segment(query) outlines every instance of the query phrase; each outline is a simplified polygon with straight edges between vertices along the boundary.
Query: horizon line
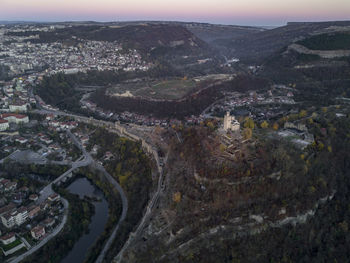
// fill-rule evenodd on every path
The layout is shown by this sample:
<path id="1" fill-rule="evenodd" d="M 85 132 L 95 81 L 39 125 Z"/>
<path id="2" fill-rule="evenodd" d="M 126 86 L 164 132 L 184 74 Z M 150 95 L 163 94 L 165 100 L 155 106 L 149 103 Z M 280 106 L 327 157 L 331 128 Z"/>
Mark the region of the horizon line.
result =
<path id="1" fill-rule="evenodd" d="M 303 21 L 302 20 L 298 21 L 291 21 L 277 25 L 267 25 L 259 24 L 251 25 L 222 23 L 206 22 L 201 21 L 179 20 L 149 20 L 145 19 L 135 20 L 116 20 L 112 21 L 92 20 L 57 20 L 53 21 L 41 20 L 28 20 L 24 19 L 22 20 L 0 20 L 0 24 L 5 22 L 10 23 L 29 23 L 44 24 L 67 23 L 124 23 L 139 23 L 143 22 L 160 23 L 186 23 L 207 24 L 216 25 L 229 26 L 233 26 L 256 27 L 278 27 L 287 25 L 290 23 L 316 23 L 339 22 L 346 22 L 350 21 L 350 20 L 331 20 L 327 19 L 327 20 Z"/>

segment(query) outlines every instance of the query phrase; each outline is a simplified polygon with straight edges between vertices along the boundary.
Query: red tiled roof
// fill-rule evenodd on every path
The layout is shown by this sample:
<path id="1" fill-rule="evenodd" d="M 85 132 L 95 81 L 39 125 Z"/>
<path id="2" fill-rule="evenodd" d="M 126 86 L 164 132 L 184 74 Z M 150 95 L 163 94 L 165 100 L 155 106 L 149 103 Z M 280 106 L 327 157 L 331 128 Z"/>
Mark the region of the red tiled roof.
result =
<path id="1" fill-rule="evenodd" d="M 0 239 L 4 241 L 10 239 L 14 236 L 15 236 L 15 233 L 12 232 L 8 233 L 8 234 L 1 237 L 0 238 Z"/>
<path id="2" fill-rule="evenodd" d="M 5 113 L 0 116 L 3 118 L 14 117 L 18 119 L 22 119 L 26 117 L 28 116 L 26 116 L 21 114 L 11 113 Z"/>

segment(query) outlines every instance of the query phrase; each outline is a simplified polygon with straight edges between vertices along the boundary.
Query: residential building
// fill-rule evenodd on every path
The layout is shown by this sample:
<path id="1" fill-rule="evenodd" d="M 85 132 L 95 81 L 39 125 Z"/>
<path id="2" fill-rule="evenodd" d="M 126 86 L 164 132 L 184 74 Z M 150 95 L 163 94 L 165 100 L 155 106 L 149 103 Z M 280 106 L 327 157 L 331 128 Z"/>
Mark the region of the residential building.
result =
<path id="1" fill-rule="evenodd" d="M 31 234 L 33 238 L 37 240 L 39 239 L 46 234 L 45 229 L 45 227 L 40 225 L 39 225 L 35 227 L 31 230 Z"/>
<path id="2" fill-rule="evenodd" d="M 52 202 L 57 201 L 61 200 L 60 199 L 60 195 L 59 195 L 55 193 L 51 195 L 48 197 L 48 200 Z"/>
<path id="3" fill-rule="evenodd" d="M 9 124 L 10 123 L 14 123 L 18 124 L 23 123 L 28 123 L 29 121 L 29 120 L 28 116 L 20 114 L 12 113 L 5 113 L 0 115 L 0 119 L 7 120 Z"/>
<path id="4" fill-rule="evenodd" d="M 8 129 L 9 127 L 9 122 L 7 120 L 1 119 L 0 120 L 0 131 L 4 131 Z"/>
<path id="5" fill-rule="evenodd" d="M 37 216 L 41 210 L 40 208 L 41 207 L 36 205 L 32 205 L 28 207 L 28 217 L 31 219 Z"/>
<path id="6" fill-rule="evenodd" d="M 0 241 L 1 241 L 3 245 L 7 245 L 15 241 L 16 239 L 15 233 L 11 232 L 7 234 L 1 237 L 0 236 Z"/>

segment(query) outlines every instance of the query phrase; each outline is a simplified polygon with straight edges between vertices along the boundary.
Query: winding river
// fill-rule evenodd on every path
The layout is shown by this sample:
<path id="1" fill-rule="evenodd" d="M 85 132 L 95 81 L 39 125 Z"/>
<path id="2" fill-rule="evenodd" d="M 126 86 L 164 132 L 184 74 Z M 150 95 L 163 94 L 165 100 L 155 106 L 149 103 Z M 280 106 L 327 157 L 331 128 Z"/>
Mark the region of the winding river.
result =
<path id="1" fill-rule="evenodd" d="M 70 252 L 61 262 L 64 263 L 80 263 L 84 262 L 85 257 L 89 249 L 103 232 L 108 219 L 108 204 L 104 197 L 102 192 L 93 185 L 88 179 L 84 178 L 78 178 L 66 188 L 73 194 L 78 194 L 80 198 L 84 198 L 84 196 L 95 197 L 102 201 L 92 202 L 95 207 L 95 213 L 92 217 L 91 222 L 89 226 L 89 233 L 82 236 L 75 244 L 73 248 Z"/>

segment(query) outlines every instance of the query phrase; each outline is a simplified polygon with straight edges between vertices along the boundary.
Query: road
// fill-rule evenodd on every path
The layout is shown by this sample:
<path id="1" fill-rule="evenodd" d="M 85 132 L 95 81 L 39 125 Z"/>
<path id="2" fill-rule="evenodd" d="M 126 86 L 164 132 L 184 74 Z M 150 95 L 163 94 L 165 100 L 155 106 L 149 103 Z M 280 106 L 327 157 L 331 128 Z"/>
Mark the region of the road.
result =
<path id="1" fill-rule="evenodd" d="M 110 183 L 117 189 L 120 194 L 122 202 L 122 213 L 120 218 L 116 226 L 113 230 L 111 235 L 105 245 L 99 256 L 95 262 L 98 263 L 102 263 L 104 258 L 106 254 L 113 242 L 115 238 L 120 225 L 125 219 L 127 214 L 128 208 L 128 201 L 126 196 L 123 190 L 116 180 L 107 172 L 103 166 L 97 165 L 96 168 L 97 169 L 104 173 L 105 176 Z"/>
<path id="2" fill-rule="evenodd" d="M 82 150 L 83 156 L 76 161 L 77 162 L 72 163 L 72 167 L 57 178 L 45 187 L 44 187 L 40 193 L 40 196 L 38 202 L 40 203 L 46 200 L 50 195 L 54 193 L 52 189 L 52 185 L 60 181 L 73 171 L 78 168 L 89 165 L 94 162 L 89 153 L 86 152 L 86 151 L 76 137 L 68 130 L 67 133 L 75 144 L 76 144 L 78 148 Z M 63 228 L 67 220 L 68 211 L 69 205 L 67 200 L 61 197 L 64 207 L 64 215 L 62 220 L 59 226 L 54 229 L 54 231 L 47 236 L 37 245 L 33 247 L 29 250 L 23 254 L 12 260 L 8 263 L 17 263 L 21 261 L 26 257 L 30 255 L 35 252 L 43 246 L 50 240 L 58 234 Z"/>
<path id="3" fill-rule="evenodd" d="M 77 138 L 68 130 L 67 131 L 68 135 L 79 149 L 83 151 L 83 156 L 80 158 L 75 162 L 73 162 L 71 168 L 65 172 L 49 184 L 43 188 L 40 192 L 39 202 L 42 202 L 47 199 L 50 195 L 54 193 L 52 189 L 52 185 L 57 183 L 64 179 L 64 178 L 75 170 L 81 167 L 87 166 L 93 163 L 93 159 L 91 157 L 89 153 L 88 154 Z"/>
<path id="4" fill-rule="evenodd" d="M 116 235 L 121 223 L 125 220 L 128 210 L 128 202 L 127 197 L 122 188 L 116 180 L 106 171 L 104 167 L 95 162 L 89 153 L 85 149 L 82 145 L 80 141 L 68 130 L 67 132 L 68 134 L 75 144 L 83 153 L 84 159 L 78 164 L 92 164 L 93 167 L 103 173 L 109 183 L 113 185 L 115 189 L 119 192 L 121 198 L 122 204 L 122 212 L 118 222 L 100 253 L 99 257 L 97 258 L 96 263 L 102 263 L 103 260 L 107 252 L 115 239 Z"/>
<path id="5" fill-rule="evenodd" d="M 54 229 L 54 231 L 47 235 L 40 243 L 35 246 L 34 245 L 31 249 L 12 260 L 11 259 L 7 262 L 10 263 L 18 263 L 24 259 L 25 258 L 37 251 L 42 247 L 49 241 L 57 235 L 63 228 L 67 221 L 68 215 L 69 204 L 67 200 L 63 198 L 61 198 L 61 200 L 64 206 L 64 215 L 62 220 L 59 226 Z"/>
<path id="6" fill-rule="evenodd" d="M 75 136 L 68 131 L 68 135 L 72 138 L 73 142 L 81 149 L 84 155 L 84 160 L 91 163 L 94 167 L 104 173 L 107 179 L 116 189 L 119 193 L 121 197 L 122 203 L 122 214 L 117 224 L 95 263 L 101 263 L 110 247 L 116 235 L 120 225 L 125 219 L 127 214 L 128 208 L 128 201 L 126 196 L 123 190 L 118 183 L 103 167 L 94 162 L 89 153 L 87 153 Z M 116 125 L 112 122 L 102 121 L 82 116 L 75 115 L 60 111 L 55 111 L 40 109 L 33 112 L 40 114 L 53 114 L 59 116 L 68 116 L 73 118 L 78 121 L 89 123 L 92 123 L 98 126 L 105 126 L 111 129 L 108 129 L 115 132 L 122 136 L 126 136 L 133 140 L 141 139 L 140 137 L 135 135 L 128 132 L 121 134 L 116 129 Z M 162 168 L 159 161 L 159 157 L 156 151 L 151 151 L 156 161 L 158 170 L 160 175 L 159 177 L 157 189 L 151 200 L 148 205 L 145 213 L 136 231 L 136 238 L 141 232 L 145 224 L 150 217 L 152 209 L 157 202 L 159 198 L 161 192 L 163 188 L 163 173 Z M 124 245 L 122 249 L 115 258 L 121 257 L 124 251 L 135 237 L 135 235 L 130 234 L 128 241 Z M 152 148 L 145 141 L 143 146 L 148 149 Z M 58 181 L 64 178 L 64 175 L 63 175 L 56 179 Z M 73 164 L 71 169 L 73 169 Z"/>

